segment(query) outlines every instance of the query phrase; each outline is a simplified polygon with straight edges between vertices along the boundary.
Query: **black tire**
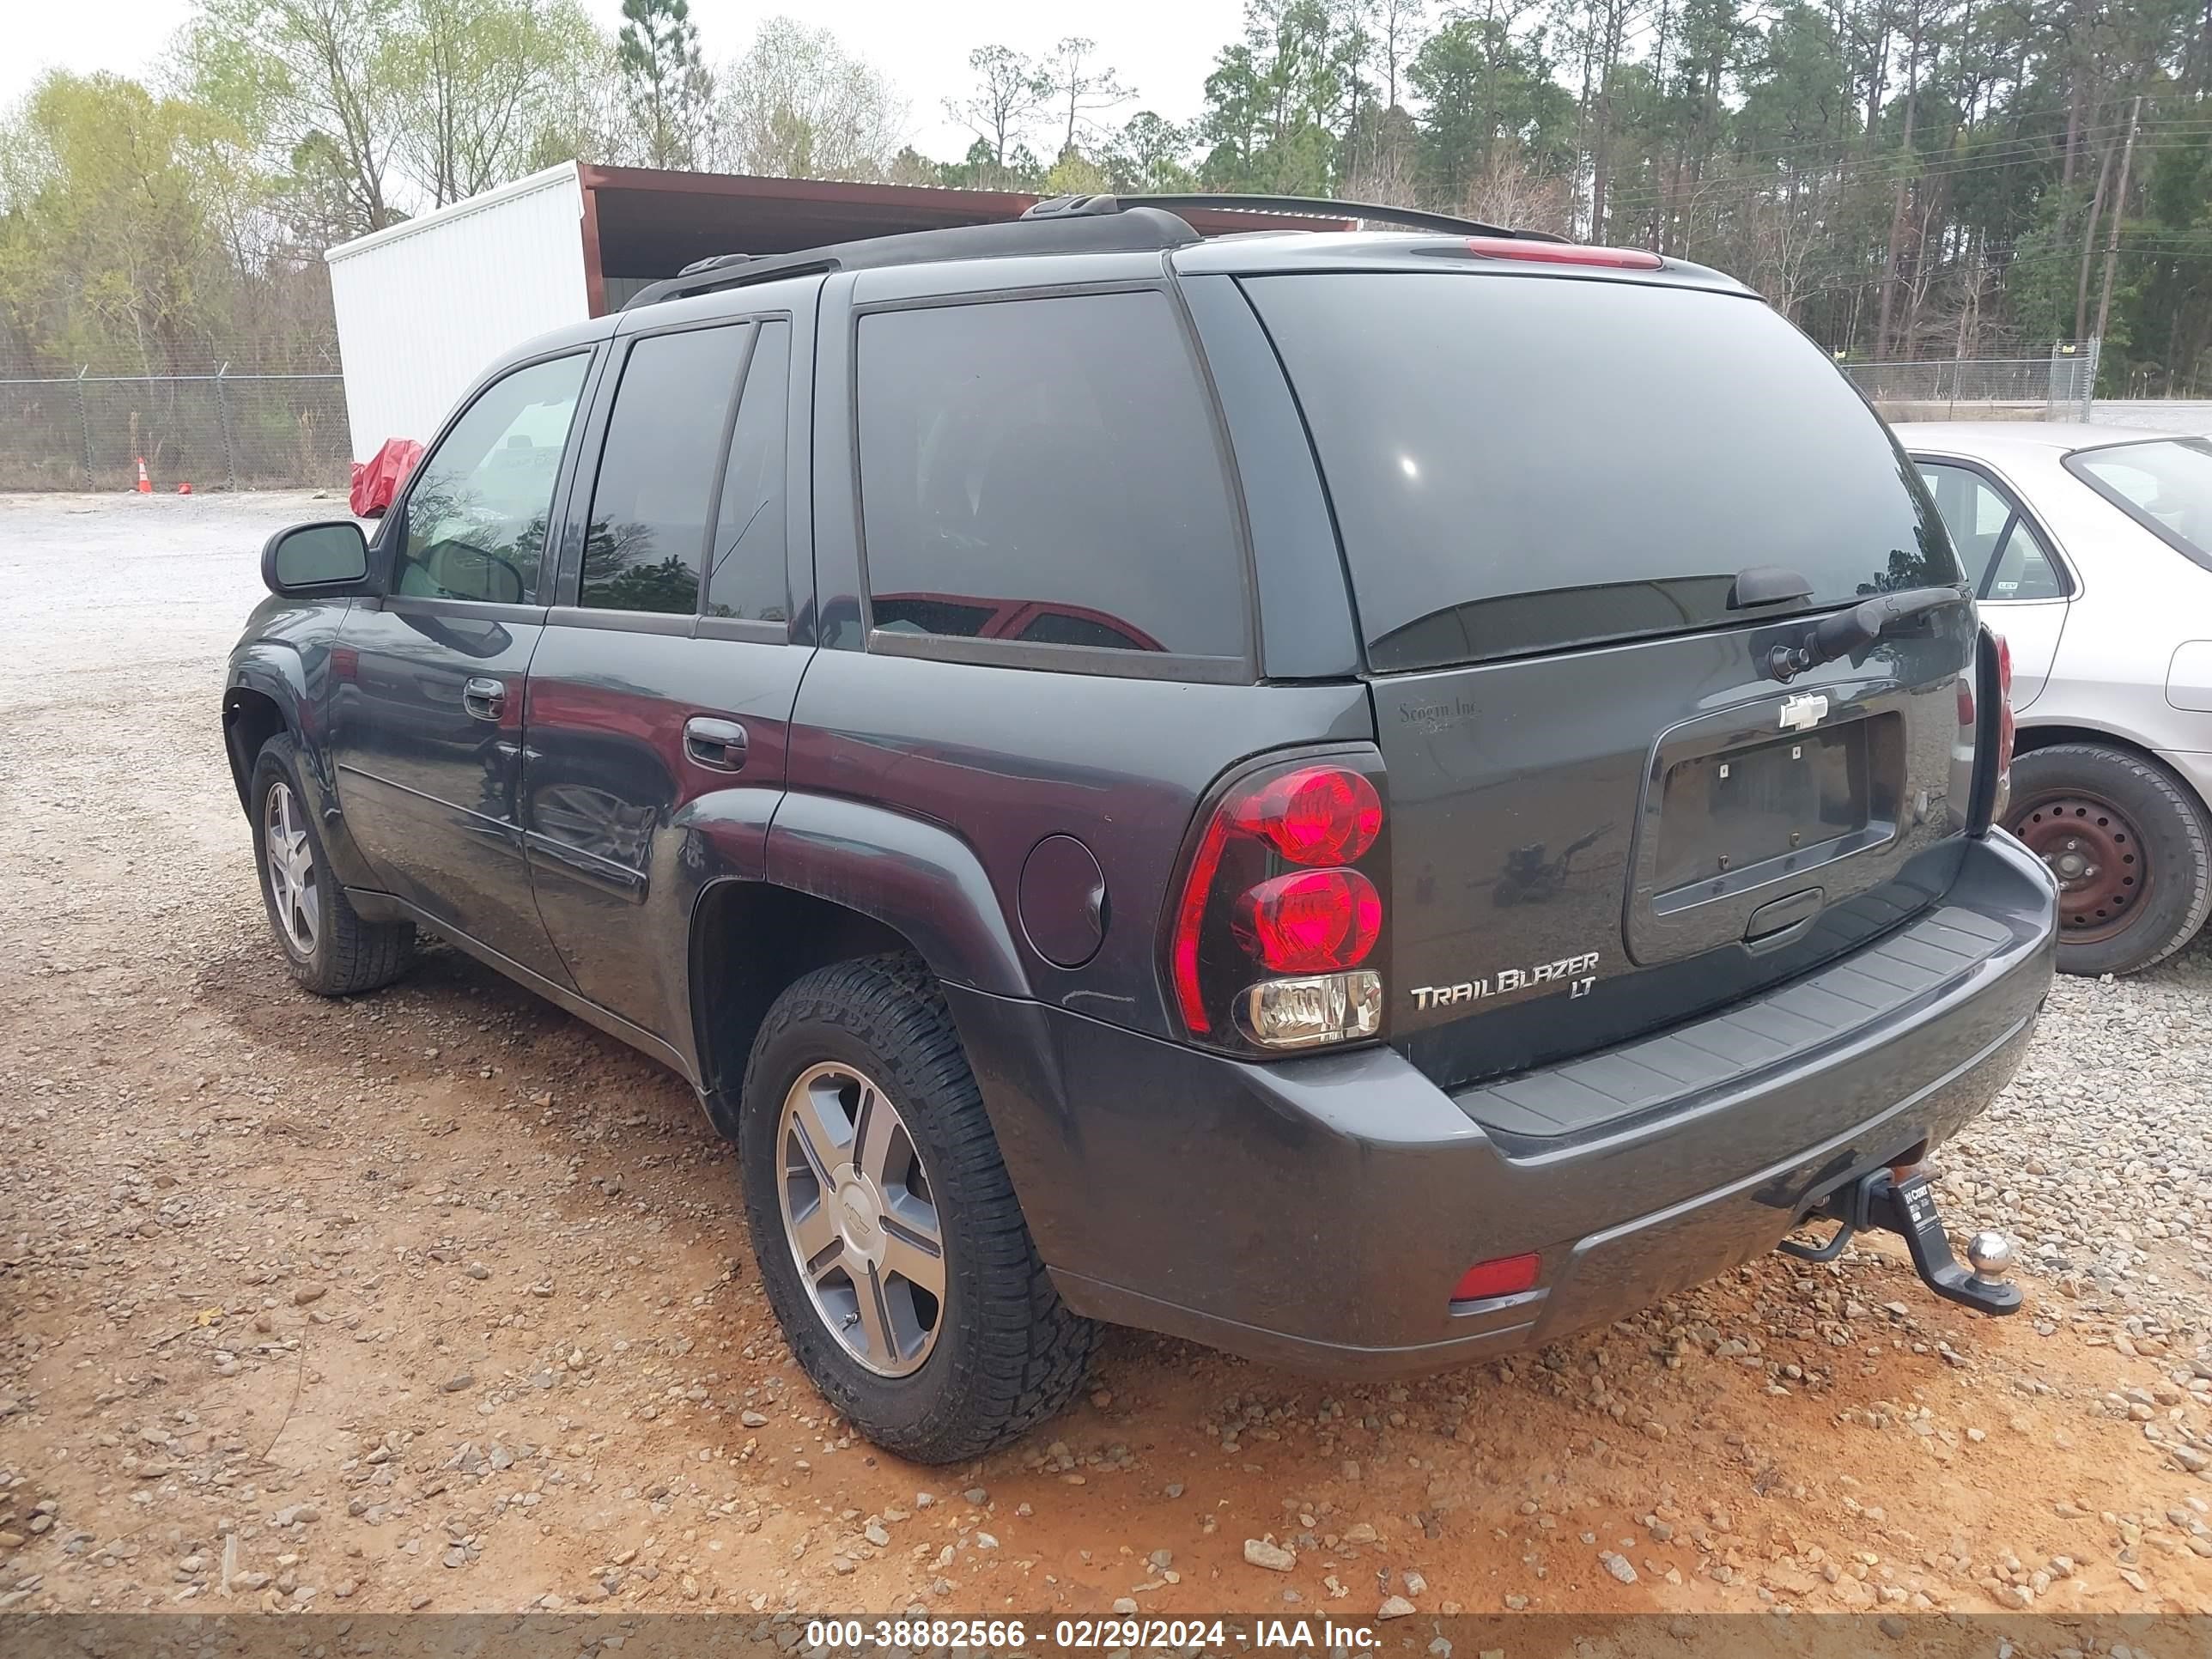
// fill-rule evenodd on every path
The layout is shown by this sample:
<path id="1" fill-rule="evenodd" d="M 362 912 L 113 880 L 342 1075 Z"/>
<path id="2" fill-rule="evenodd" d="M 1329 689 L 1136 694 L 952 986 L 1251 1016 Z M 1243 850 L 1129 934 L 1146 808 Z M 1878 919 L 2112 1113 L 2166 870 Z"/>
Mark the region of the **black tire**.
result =
<path id="1" fill-rule="evenodd" d="M 312 813 L 303 810 L 307 797 L 300 786 L 296 748 L 288 734 L 280 734 L 267 740 L 257 757 L 248 799 L 257 873 L 270 925 L 292 976 L 304 988 L 324 996 L 347 996 L 379 989 L 400 977 L 411 960 L 416 934 L 411 922 L 373 923 L 362 920 L 333 877 Z M 289 793 L 313 872 L 315 907 L 309 942 L 303 945 L 295 926 L 284 921 L 269 853 L 272 797 L 280 787 Z"/>
<path id="2" fill-rule="evenodd" d="M 1060 1412 L 1085 1381 L 1097 1329 L 1060 1302 L 1031 1240 L 945 1001 L 925 965 L 909 956 L 894 955 L 839 963 L 809 974 L 786 989 L 769 1011 L 752 1048 L 741 1098 L 737 1140 L 749 1230 L 769 1301 L 801 1367 L 828 1401 L 879 1447 L 920 1463 L 942 1464 L 973 1458 L 1017 1438 Z M 887 1096 L 924 1170 L 943 1244 L 945 1292 L 935 1310 L 933 1344 L 916 1370 L 899 1376 L 877 1375 L 848 1352 L 803 1282 L 785 1220 L 782 1114 L 786 1098 L 808 1071 L 825 1064 L 854 1068 Z"/>
<path id="3" fill-rule="evenodd" d="M 2188 944 L 2212 913 L 2212 833 L 2203 809 L 2185 786 L 2160 765 L 2128 751 L 2091 744 L 2059 744 L 2021 755 L 2014 763 L 2006 825 L 2049 861 L 2061 878 L 2059 970 L 2081 976 L 2132 973 L 2154 965 Z M 2069 883 L 2064 860 L 2075 848 L 2093 875 Z"/>

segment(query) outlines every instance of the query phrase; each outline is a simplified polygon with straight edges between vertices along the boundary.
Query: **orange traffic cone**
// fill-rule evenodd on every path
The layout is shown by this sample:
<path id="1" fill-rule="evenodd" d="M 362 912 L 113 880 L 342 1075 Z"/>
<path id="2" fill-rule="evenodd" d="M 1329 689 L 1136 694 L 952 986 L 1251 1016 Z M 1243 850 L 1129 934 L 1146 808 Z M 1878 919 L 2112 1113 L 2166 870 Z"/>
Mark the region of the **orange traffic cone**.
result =
<path id="1" fill-rule="evenodd" d="M 148 495 L 153 493 L 152 487 L 145 459 L 142 455 L 137 458 L 137 494 Z"/>
<path id="2" fill-rule="evenodd" d="M 179 482 L 176 492 L 179 495 L 188 495 L 193 494 L 193 488 L 188 481 Z"/>

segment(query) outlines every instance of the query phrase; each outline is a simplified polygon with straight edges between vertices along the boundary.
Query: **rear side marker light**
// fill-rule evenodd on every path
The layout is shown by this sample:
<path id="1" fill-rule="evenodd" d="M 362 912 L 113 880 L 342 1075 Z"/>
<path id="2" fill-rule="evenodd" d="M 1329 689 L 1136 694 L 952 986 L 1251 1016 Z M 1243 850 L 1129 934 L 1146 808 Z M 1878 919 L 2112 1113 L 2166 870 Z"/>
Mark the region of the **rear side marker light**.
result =
<path id="1" fill-rule="evenodd" d="M 1607 247 L 1538 241 L 1531 240 L 1478 236 L 1467 239 L 1468 251 L 1480 256 L 1547 264 L 1583 265 L 1628 270 L 1654 270 L 1663 267 L 1661 256 L 1643 249 Z"/>
<path id="2" fill-rule="evenodd" d="M 1452 1292 L 1452 1302 L 1482 1300 L 1524 1291 L 1534 1287 L 1539 1274 L 1540 1255 L 1532 1253 L 1491 1259 L 1474 1265 L 1465 1273 Z"/>
<path id="3" fill-rule="evenodd" d="M 1382 902 L 1371 883 L 1356 870 L 1300 871 L 1261 883 L 1239 897 L 1231 922 L 1239 943 L 1261 965 L 1277 972 L 1307 973 L 1356 967 L 1371 950 L 1381 928 Z"/>
<path id="4" fill-rule="evenodd" d="M 1374 970 L 1362 969 L 1347 973 L 1263 981 L 1248 988 L 1239 1000 L 1237 1012 L 1241 1029 L 1256 1043 L 1273 1048 L 1296 1048 L 1373 1036 L 1381 1028 L 1382 980 Z"/>

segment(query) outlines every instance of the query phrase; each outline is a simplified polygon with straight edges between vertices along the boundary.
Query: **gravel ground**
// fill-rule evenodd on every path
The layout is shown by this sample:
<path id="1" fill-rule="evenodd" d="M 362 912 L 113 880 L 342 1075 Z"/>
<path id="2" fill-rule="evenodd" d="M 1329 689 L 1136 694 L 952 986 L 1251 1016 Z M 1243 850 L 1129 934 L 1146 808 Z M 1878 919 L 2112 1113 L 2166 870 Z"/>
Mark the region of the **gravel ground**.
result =
<path id="1" fill-rule="evenodd" d="M 2212 954 L 2203 944 L 2136 981 L 2059 984 L 2023 1074 L 1989 1117 L 1940 1157 L 1953 1224 L 2007 1227 L 2025 1249 L 2030 1312 L 1991 1322 L 1929 1297 L 1889 1248 L 1818 1268 L 1774 1257 L 1605 1331 L 1509 1361 L 1391 1387 L 1335 1387 L 1130 1333 L 1108 1340 L 1088 1395 L 1048 1431 L 975 1466 L 921 1471 L 859 1443 L 792 1367 L 756 1286 L 728 1160 L 681 1082 L 445 948 L 383 995 L 337 1005 L 298 994 L 275 964 L 216 730 L 220 656 L 258 592 L 253 552 L 270 527 L 332 510 L 310 497 L 76 498 L 0 497 L 0 1607 L 512 1610 L 532 1607 L 1194 1613 L 1286 1611 L 1419 1620 L 1451 1612 L 1812 1609 L 2212 1611 L 2212 1359 L 2203 1310 L 2212 1220 Z"/>

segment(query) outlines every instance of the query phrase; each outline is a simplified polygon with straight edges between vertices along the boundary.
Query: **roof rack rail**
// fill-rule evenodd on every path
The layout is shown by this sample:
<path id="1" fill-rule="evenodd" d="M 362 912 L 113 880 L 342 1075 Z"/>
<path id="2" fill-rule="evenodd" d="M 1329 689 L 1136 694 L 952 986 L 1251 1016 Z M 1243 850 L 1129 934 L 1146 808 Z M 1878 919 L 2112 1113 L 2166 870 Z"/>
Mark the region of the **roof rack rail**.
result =
<path id="1" fill-rule="evenodd" d="M 1080 252 L 1166 250 L 1193 244 L 1203 239 L 1188 224 L 1169 211 L 1135 205 L 1109 216 L 1010 220 L 895 234 L 783 254 L 716 256 L 694 262 L 678 276 L 641 289 L 622 308 L 627 310 L 679 298 L 816 272 L 997 257 Z"/>
<path id="2" fill-rule="evenodd" d="M 1133 195 L 1065 196 L 1038 202 L 1024 212 L 1024 219 L 1063 219 L 1118 213 L 1141 207 L 1175 212 L 1188 210 L 1287 214 L 1334 220 L 1355 220 L 1455 234 L 1497 236 L 1556 242 L 1568 240 L 1549 233 L 1505 227 L 1421 210 L 1331 198 L 1261 194 L 1157 193 Z"/>
<path id="3" fill-rule="evenodd" d="M 1340 221 L 1357 220 L 1460 235 L 1496 236 L 1558 243 L 1568 239 L 1541 232 L 1507 228 L 1425 210 L 1328 198 L 1252 194 L 1066 195 L 1036 202 L 1018 219 L 895 234 L 781 254 L 722 254 L 694 261 L 676 276 L 639 289 L 623 310 L 802 274 L 994 257 L 1077 252 L 1170 250 L 1204 240 L 1179 212 L 1273 214 Z"/>

